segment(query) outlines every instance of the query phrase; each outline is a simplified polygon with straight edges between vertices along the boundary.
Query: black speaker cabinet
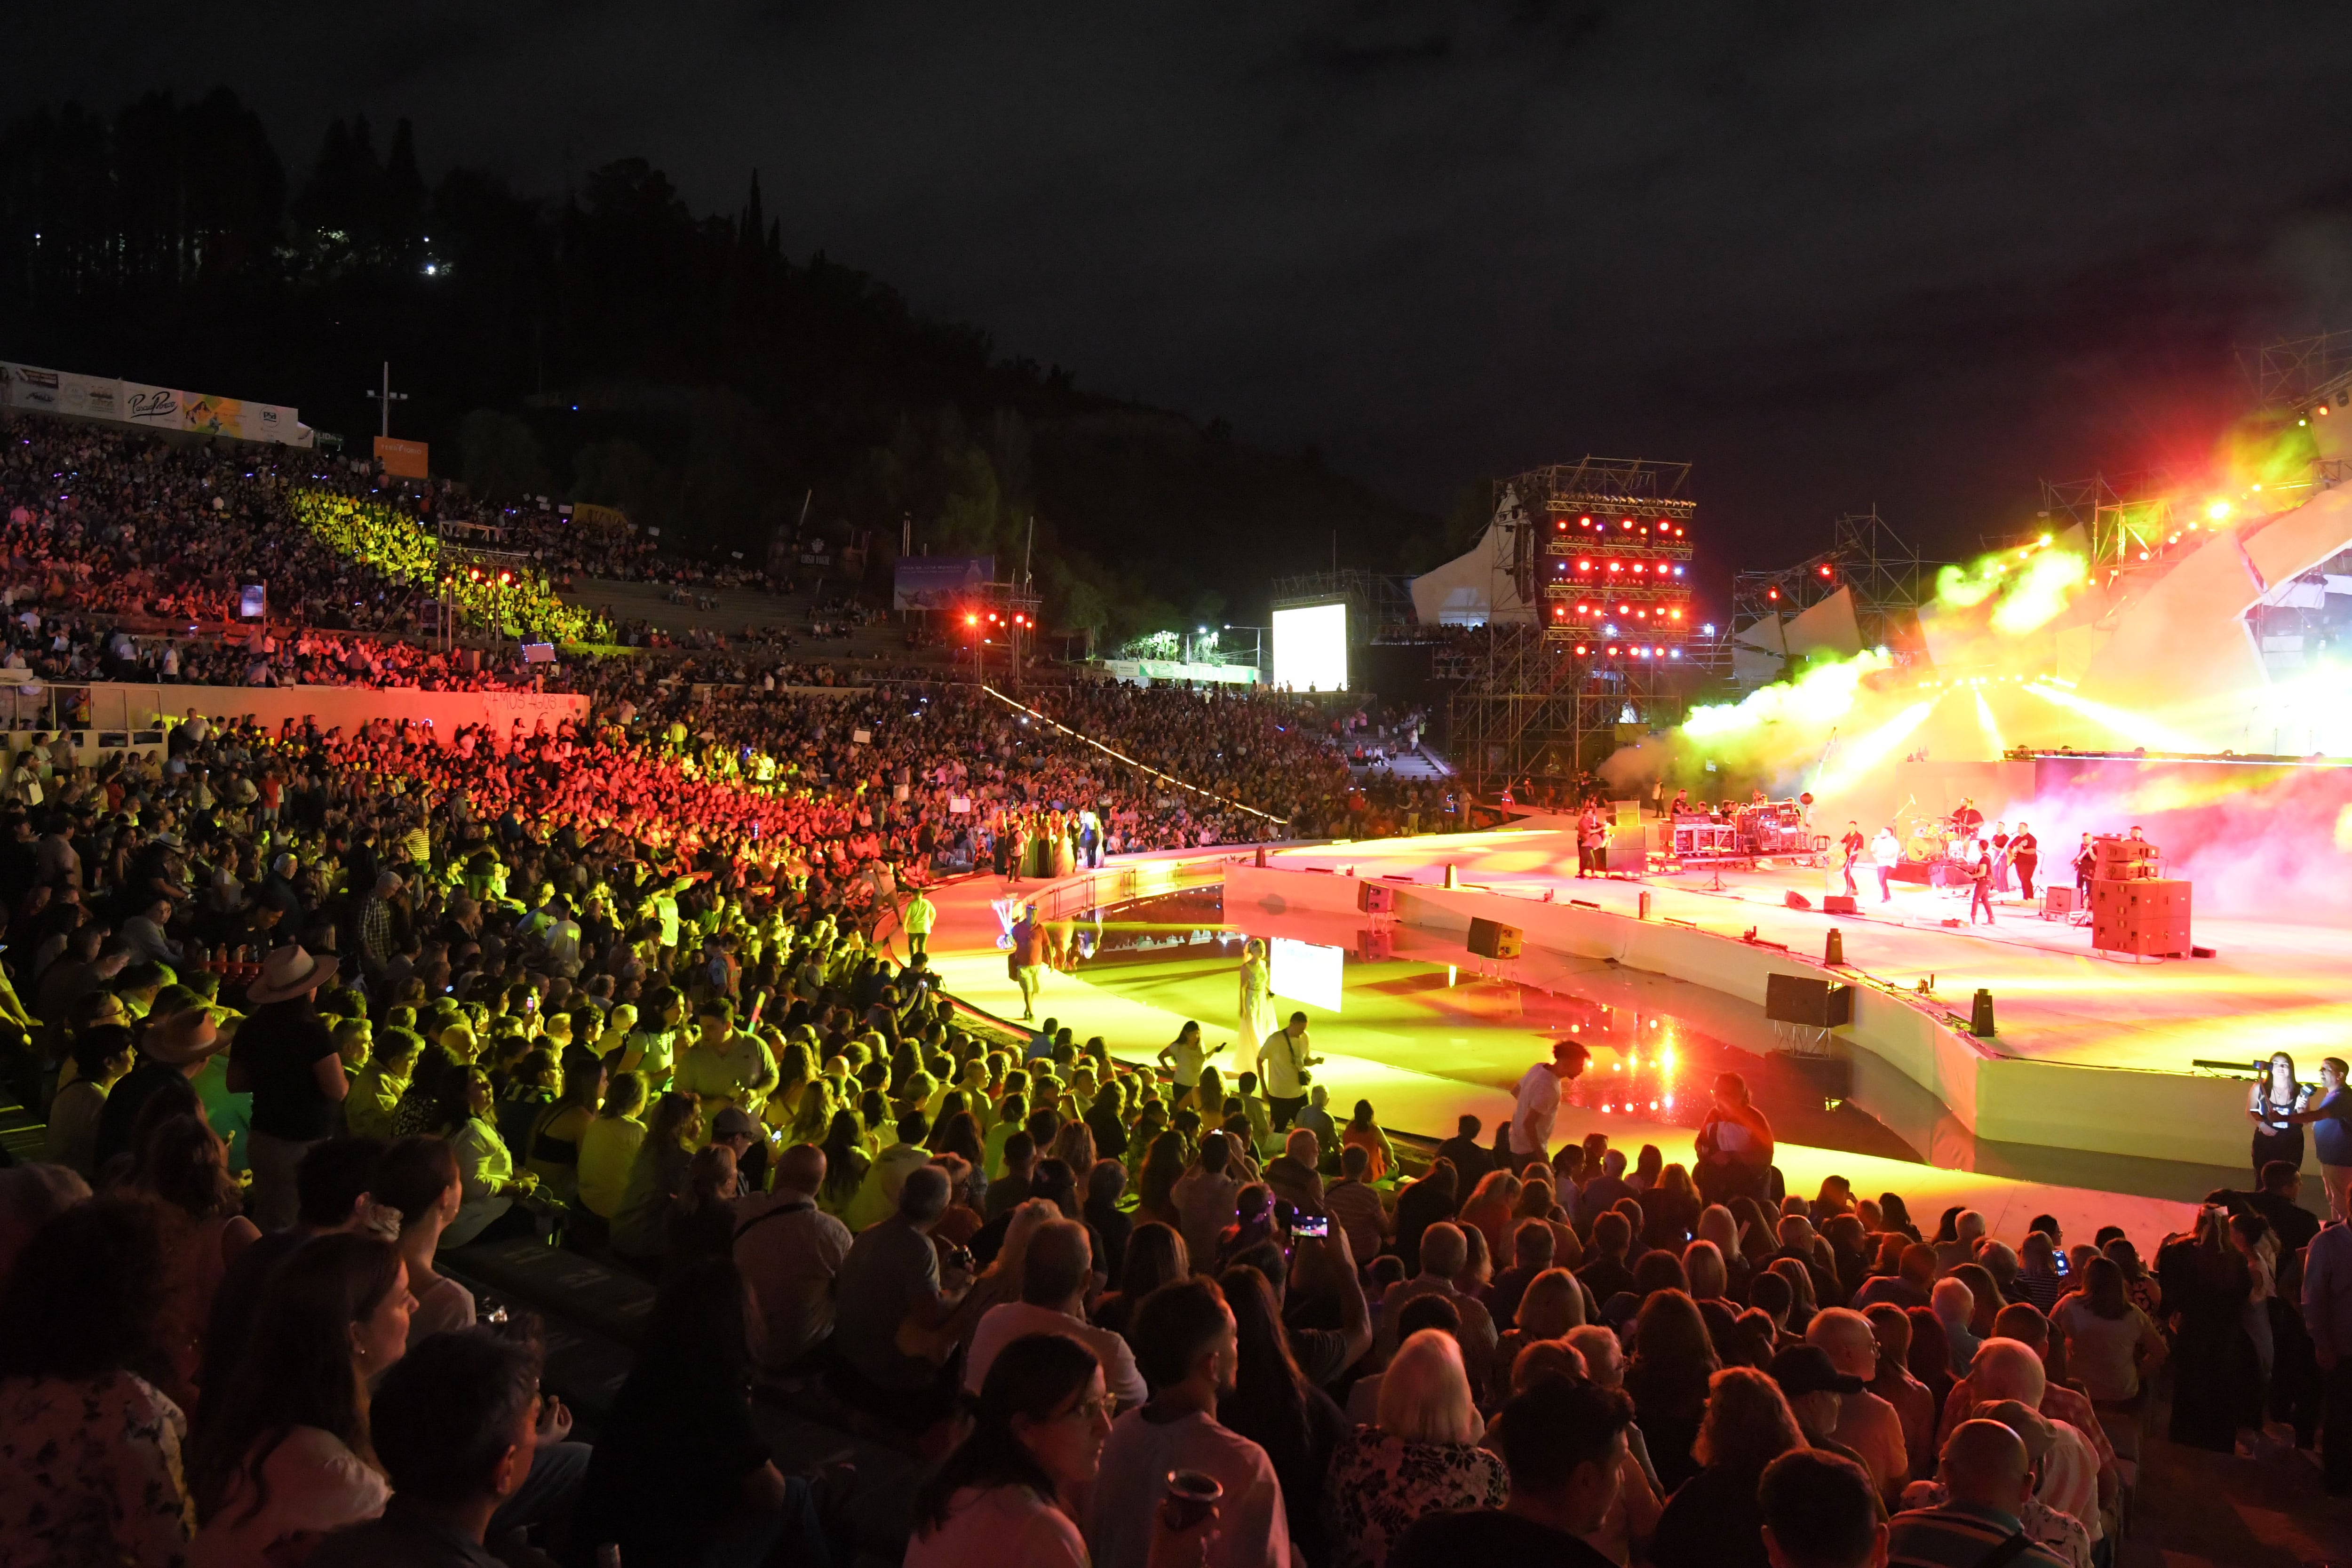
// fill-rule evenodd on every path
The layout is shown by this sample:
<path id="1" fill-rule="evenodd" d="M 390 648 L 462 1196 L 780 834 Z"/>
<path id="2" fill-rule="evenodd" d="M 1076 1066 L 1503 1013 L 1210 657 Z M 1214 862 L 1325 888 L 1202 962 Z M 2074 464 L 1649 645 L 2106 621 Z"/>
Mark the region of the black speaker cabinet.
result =
<path id="1" fill-rule="evenodd" d="M 1466 944 L 1469 952 L 1475 956 L 1497 960 L 1519 958 L 1522 947 L 1521 929 L 1489 920 L 1472 918 Z"/>
<path id="2" fill-rule="evenodd" d="M 1853 987 L 1822 979 L 1775 973 L 1769 975 L 1766 1011 L 1769 1020 L 1820 1028 L 1836 1028 L 1852 1024 Z"/>
<path id="3" fill-rule="evenodd" d="M 1360 912 L 1376 914 L 1394 913 L 1396 890 L 1392 885 L 1371 881 L 1360 881 L 1359 885 L 1359 901 Z"/>

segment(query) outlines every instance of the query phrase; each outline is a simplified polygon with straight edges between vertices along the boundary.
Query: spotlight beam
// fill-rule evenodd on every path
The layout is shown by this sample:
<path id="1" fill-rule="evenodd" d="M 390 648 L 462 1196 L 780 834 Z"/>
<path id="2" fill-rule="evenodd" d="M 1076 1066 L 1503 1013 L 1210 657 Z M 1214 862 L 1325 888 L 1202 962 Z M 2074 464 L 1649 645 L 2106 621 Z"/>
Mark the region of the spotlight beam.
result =
<path id="1" fill-rule="evenodd" d="M 2210 750 L 2200 738 L 2180 732 L 2150 717 L 2085 699 L 2076 694 L 2038 681 L 2025 686 L 2025 690 L 2054 705 L 2097 722 L 2135 745 L 2156 751 L 2200 753 Z"/>
<path id="2" fill-rule="evenodd" d="M 1994 716 L 1981 690 L 1974 692 L 1975 707 L 1980 728 L 1991 752 L 1992 759 L 1997 761 L 2003 756 L 2007 749 Z"/>
<path id="3" fill-rule="evenodd" d="M 1831 798 L 1849 791 L 1863 776 L 1877 768 L 1888 754 L 1923 723 L 1942 698 L 1938 697 L 1912 704 L 1853 743 L 1836 763 L 1835 769 L 1815 783 L 1816 795 Z"/>

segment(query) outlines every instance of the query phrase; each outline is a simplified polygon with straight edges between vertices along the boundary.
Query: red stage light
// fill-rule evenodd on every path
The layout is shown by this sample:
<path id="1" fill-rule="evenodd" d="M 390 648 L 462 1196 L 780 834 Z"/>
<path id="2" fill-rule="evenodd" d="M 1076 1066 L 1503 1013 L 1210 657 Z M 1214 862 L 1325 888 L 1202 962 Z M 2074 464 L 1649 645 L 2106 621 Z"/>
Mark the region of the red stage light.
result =
<path id="1" fill-rule="evenodd" d="M 1565 618 L 1566 611 L 1556 607 L 1555 612 L 1556 618 Z"/>
<path id="2" fill-rule="evenodd" d="M 968 614 L 965 618 L 967 625 L 976 626 L 980 621 L 977 614 Z"/>
<path id="3" fill-rule="evenodd" d="M 1581 526 L 1591 526 L 1593 520 L 1589 516 L 1583 516 L 1580 518 L 1580 522 Z"/>
<path id="4" fill-rule="evenodd" d="M 1769 589 L 1768 592 L 1768 598 L 1777 601 L 1778 595 L 1777 589 Z"/>
<path id="5" fill-rule="evenodd" d="M 1832 569 L 1829 565 L 1825 564 L 1819 568 L 1819 574 L 1825 578 L 1832 576 Z"/>
<path id="6" fill-rule="evenodd" d="M 1584 656 L 1588 651 L 1586 647 L 1582 645 L 1577 645 L 1574 649 L 1575 654 L 1579 656 Z"/>
<path id="7" fill-rule="evenodd" d="M 1629 530 L 1633 526 L 1633 520 L 1629 518 L 1621 520 L 1621 527 Z"/>
<path id="8" fill-rule="evenodd" d="M 1612 573 L 1622 572 L 1622 563 L 1611 561 L 1608 564 L 1608 570 Z"/>
<path id="9" fill-rule="evenodd" d="M 1580 560 L 1576 567 L 1580 571 L 1590 571 L 1592 563 L 1588 560 Z"/>

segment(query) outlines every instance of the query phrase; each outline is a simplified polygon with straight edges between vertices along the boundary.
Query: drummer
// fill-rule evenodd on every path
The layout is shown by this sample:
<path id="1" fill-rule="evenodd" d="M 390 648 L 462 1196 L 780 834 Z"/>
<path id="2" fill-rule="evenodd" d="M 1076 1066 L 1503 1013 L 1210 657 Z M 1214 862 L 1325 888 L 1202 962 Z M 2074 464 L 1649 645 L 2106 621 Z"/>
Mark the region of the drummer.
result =
<path id="1" fill-rule="evenodd" d="M 1960 833 L 1964 839 L 1972 841 L 1977 837 L 1985 821 L 1984 815 L 1974 806 L 1972 797 L 1964 797 L 1960 806 L 1951 814 L 1952 824 Z"/>

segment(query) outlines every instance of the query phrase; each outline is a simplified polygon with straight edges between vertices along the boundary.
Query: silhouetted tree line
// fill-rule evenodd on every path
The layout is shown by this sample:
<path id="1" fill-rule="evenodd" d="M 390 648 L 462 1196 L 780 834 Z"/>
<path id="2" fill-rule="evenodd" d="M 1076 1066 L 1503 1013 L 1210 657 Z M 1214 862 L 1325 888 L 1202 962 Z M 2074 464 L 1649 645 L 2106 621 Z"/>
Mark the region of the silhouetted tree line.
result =
<path id="1" fill-rule="evenodd" d="M 397 433 L 432 441 L 435 465 L 496 500 L 544 493 L 622 506 L 672 547 L 759 559 L 791 539 L 805 508 L 813 533 L 874 532 L 871 572 L 884 583 L 906 518 L 919 547 L 1019 560 L 1034 524 L 1035 568 L 1060 624 L 1129 633 L 1258 607 L 1269 575 L 1324 565 L 1337 529 L 1347 563 L 1390 569 L 1426 564 L 1444 535 L 1436 522 L 1325 472 L 1317 459 L 1248 448 L 1228 428 L 1079 392 L 1067 371 L 999 353 L 984 331 L 922 317 L 884 282 L 817 254 L 795 263 L 753 174 L 741 209 L 697 217 L 660 170 L 632 157 L 591 171 L 559 202 L 523 196 L 493 175 L 458 165 L 428 184 L 404 119 L 382 148 L 367 120 L 335 121 L 298 186 L 255 115 L 225 88 L 190 103 L 152 93 L 107 118 L 74 104 L 26 113 L 0 132 L 0 356 L 300 405 L 306 421 L 364 446 L 380 416 L 365 393 L 391 360 Z"/>

